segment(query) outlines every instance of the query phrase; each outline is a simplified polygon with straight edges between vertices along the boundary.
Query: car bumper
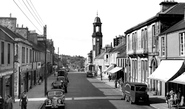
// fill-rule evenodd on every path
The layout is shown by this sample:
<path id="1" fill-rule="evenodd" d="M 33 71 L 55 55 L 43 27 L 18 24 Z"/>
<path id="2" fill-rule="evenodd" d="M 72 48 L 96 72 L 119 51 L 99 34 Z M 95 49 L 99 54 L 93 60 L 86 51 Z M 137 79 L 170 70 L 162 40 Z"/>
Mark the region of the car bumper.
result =
<path id="1" fill-rule="evenodd" d="M 45 107 L 56 108 L 66 106 L 63 104 L 60 104 L 56 105 L 45 105 Z"/>

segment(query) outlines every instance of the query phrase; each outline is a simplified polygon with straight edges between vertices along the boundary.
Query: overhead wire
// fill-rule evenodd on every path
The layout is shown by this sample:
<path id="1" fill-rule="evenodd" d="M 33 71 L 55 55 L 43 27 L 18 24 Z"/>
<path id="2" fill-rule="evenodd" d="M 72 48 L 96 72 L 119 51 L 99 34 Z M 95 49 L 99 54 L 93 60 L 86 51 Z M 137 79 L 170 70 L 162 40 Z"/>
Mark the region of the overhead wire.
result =
<path id="1" fill-rule="evenodd" d="M 27 1 L 29 0 L 26 0 L 27 3 L 37 18 L 42 25 L 44 25 L 44 24 L 40 19 L 35 11 L 32 7 L 33 7 L 33 5 L 31 6 L 29 2 Z"/>
<path id="2" fill-rule="evenodd" d="M 37 27 L 29 18 L 25 13 L 20 7 L 15 0 L 13 0 L 14 2 L 21 11 L 32 24 L 40 33 L 42 33 Z"/>
<path id="3" fill-rule="evenodd" d="M 36 18 L 30 10 L 29 8 L 24 1 L 25 0 L 22 0 L 24 4 L 28 10 L 37 22 L 41 27 L 42 29 L 43 26 L 42 25 Z"/>
<path id="4" fill-rule="evenodd" d="M 36 12 L 38 16 L 42 22 L 44 24 L 45 24 L 39 14 L 31 1 L 32 0 L 29 0 L 32 6 Z"/>

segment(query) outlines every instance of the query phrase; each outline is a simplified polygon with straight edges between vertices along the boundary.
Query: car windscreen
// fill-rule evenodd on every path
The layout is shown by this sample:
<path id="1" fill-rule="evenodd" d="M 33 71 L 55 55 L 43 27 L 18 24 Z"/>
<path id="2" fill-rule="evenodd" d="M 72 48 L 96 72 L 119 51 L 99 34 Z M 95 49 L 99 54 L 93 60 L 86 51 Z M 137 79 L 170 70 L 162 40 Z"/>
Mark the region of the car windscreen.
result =
<path id="1" fill-rule="evenodd" d="M 65 76 L 65 71 L 64 71 L 60 70 L 62 71 L 58 71 L 58 76 Z"/>
<path id="2" fill-rule="evenodd" d="M 146 91 L 147 89 L 147 87 L 141 86 L 137 86 L 136 89 L 136 91 Z"/>

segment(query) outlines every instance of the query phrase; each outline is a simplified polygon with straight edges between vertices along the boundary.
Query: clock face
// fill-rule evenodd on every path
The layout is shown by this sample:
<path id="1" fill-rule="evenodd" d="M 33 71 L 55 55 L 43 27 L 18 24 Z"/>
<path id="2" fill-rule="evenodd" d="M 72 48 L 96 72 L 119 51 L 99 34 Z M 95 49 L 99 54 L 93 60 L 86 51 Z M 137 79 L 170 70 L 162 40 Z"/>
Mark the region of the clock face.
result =
<path id="1" fill-rule="evenodd" d="M 96 40 L 99 41 L 99 39 Z"/>

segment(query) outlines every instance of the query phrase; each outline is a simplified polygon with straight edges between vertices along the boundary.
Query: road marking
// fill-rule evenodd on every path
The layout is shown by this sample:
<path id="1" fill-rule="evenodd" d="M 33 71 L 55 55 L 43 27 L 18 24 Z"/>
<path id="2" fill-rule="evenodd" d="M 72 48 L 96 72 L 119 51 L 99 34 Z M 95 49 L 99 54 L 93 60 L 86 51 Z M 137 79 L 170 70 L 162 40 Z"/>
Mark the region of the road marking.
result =
<path id="1" fill-rule="evenodd" d="M 114 100 L 118 99 L 121 99 L 121 97 L 116 97 L 114 96 L 110 97 L 112 96 L 108 97 L 107 96 L 105 97 L 75 97 L 74 100 L 96 100 L 94 99 L 99 100 L 97 99 L 102 100 L 107 100 L 112 99 L 110 100 L 116 99 Z"/>
<path id="2" fill-rule="evenodd" d="M 101 97 L 66 97 L 65 100 L 97 100 L 95 99 L 99 100 L 97 99 L 102 100 L 109 100 L 109 99 L 113 100 L 113 99 L 115 100 L 119 99 L 120 101 L 121 97 L 122 96 L 107 96 L 103 97 L 99 96 Z M 28 98 L 28 101 L 42 101 L 46 100 L 46 97 L 42 97 L 44 98 Z M 19 102 L 21 100 L 19 99 L 15 99 L 15 102 Z"/>

